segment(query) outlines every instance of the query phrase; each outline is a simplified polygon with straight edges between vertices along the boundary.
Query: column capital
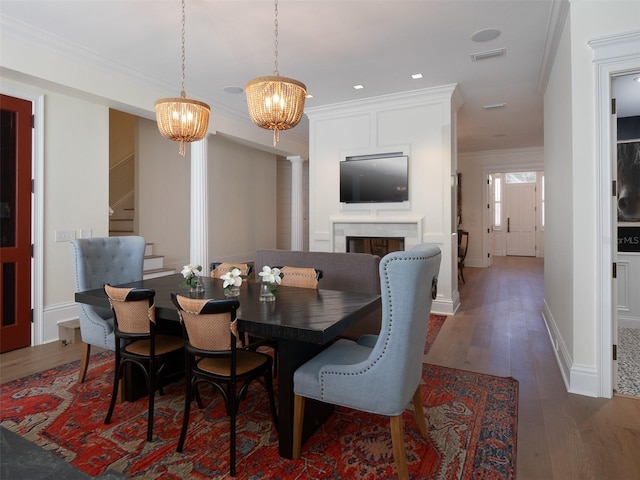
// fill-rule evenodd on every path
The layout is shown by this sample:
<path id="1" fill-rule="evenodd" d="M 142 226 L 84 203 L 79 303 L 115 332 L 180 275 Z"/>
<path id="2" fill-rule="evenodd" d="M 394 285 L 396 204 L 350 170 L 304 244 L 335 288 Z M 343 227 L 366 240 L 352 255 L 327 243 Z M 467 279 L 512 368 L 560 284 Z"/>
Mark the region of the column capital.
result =
<path id="1" fill-rule="evenodd" d="M 292 163 L 302 163 L 306 161 L 306 159 L 300 156 L 287 156 L 286 159 Z"/>

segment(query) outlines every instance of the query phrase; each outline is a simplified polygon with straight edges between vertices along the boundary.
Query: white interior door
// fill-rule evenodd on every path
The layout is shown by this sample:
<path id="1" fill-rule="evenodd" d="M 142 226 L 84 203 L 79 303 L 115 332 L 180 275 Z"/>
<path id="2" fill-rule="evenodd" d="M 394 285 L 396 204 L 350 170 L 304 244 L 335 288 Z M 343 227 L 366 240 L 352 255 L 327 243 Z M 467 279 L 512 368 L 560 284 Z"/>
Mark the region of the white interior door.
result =
<path id="1" fill-rule="evenodd" d="M 506 182 L 507 231 L 506 244 L 507 255 L 522 256 L 536 256 L 536 217 L 535 213 L 536 201 L 536 196 L 535 183 L 512 183 Z"/>

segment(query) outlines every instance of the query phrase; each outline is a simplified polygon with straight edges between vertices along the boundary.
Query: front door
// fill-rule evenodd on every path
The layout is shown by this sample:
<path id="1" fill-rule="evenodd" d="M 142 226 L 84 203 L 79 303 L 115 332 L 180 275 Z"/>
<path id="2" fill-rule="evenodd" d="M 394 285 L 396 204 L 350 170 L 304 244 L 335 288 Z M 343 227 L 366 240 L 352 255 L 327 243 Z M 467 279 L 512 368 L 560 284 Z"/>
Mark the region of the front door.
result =
<path id="1" fill-rule="evenodd" d="M 527 181 L 509 182 L 509 175 L 517 175 L 518 181 L 527 174 L 507 174 L 506 189 L 507 205 L 507 226 L 506 249 L 507 255 L 522 256 L 536 256 L 536 225 L 535 210 L 536 206 L 535 173 L 532 181 Z"/>
<path id="2" fill-rule="evenodd" d="M 0 238 L 0 353 L 31 345 L 31 251 L 32 147 L 32 102 L 0 94 Z"/>

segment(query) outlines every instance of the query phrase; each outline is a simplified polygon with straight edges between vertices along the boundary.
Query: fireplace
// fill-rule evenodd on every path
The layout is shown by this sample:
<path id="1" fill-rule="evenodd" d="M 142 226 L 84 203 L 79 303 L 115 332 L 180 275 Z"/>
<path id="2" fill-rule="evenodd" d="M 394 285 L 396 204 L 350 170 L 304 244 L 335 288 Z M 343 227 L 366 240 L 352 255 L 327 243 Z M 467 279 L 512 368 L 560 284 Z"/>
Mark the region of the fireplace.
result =
<path id="1" fill-rule="evenodd" d="M 358 253 L 369 253 L 382 257 L 388 253 L 398 251 L 404 251 L 404 237 L 376 237 L 346 236 L 346 242 L 347 252 Z"/>
<path id="2" fill-rule="evenodd" d="M 330 237 L 332 241 L 331 251 L 341 252 L 366 250 L 363 242 L 375 242 L 383 239 L 387 240 L 388 251 L 402 251 L 409 250 L 414 246 L 424 240 L 422 230 L 422 217 L 401 216 L 397 217 L 373 217 L 342 216 L 331 218 Z M 359 238 L 365 239 L 360 243 Z"/>

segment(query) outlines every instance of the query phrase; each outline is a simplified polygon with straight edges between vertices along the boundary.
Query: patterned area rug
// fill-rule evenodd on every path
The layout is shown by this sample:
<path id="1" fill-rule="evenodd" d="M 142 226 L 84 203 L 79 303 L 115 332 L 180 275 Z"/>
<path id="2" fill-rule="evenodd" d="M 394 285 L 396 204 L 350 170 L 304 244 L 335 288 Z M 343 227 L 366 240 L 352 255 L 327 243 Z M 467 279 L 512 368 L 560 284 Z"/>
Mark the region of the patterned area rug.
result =
<path id="1" fill-rule="evenodd" d="M 110 468 L 137 479 L 228 479 L 228 423 L 221 398 L 212 391 L 203 391 L 204 408 L 200 410 L 194 405 L 184 453 L 175 452 L 182 417 L 183 387 L 181 383 L 169 385 L 163 397 L 157 397 L 153 442 L 145 442 L 147 399 L 117 405 L 111 425 L 104 425 L 103 420 L 109 400 L 113 370 L 112 354 L 108 352 L 93 356 L 87 382 L 77 385 L 78 361 L 2 385 L 0 420 L 3 426 L 62 457 L 84 472 L 95 476 Z M 429 437 L 422 439 L 410 410 L 404 413 L 405 445 L 411 479 L 515 479 L 518 383 L 514 379 L 495 377 L 425 364 L 423 394 Z M 294 461 L 280 458 L 277 452 L 277 434 L 272 426 L 266 396 L 261 388 L 252 388 L 242 405 L 238 421 L 238 474 L 240 478 L 315 479 L 396 479 L 388 422 L 386 418 L 339 407 L 318 431 L 303 445 L 302 458 Z M 443 323 L 435 320 L 430 326 L 431 331 Z"/>
<path id="2" fill-rule="evenodd" d="M 623 327 L 619 327 L 618 332 L 618 375 L 617 392 L 622 394 L 640 397 L 640 329 L 636 328 Z"/>

